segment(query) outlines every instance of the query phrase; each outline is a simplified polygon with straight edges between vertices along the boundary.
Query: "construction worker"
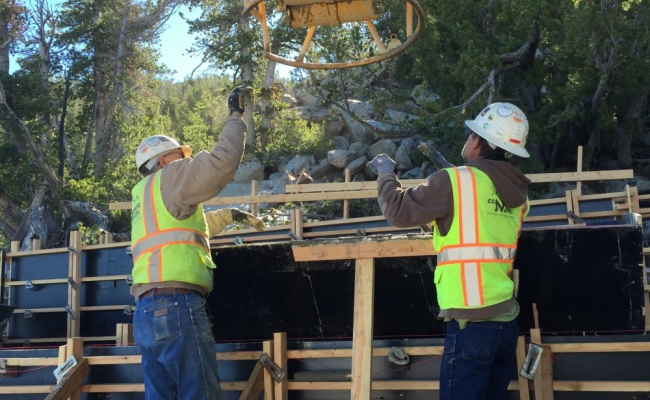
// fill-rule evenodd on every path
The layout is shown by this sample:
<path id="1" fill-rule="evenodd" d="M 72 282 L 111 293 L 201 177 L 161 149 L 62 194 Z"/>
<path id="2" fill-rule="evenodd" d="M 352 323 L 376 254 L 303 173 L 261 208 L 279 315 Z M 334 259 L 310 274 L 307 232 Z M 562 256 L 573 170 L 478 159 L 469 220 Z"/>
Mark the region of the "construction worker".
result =
<path id="1" fill-rule="evenodd" d="M 394 172 L 395 162 L 384 154 L 377 155 L 369 164 L 378 174 L 378 203 L 388 222 L 397 227 L 410 227 L 433 222 L 433 245 L 438 254 L 434 278 L 440 310 L 439 316 L 447 321 L 446 336 L 440 376 L 440 400 L 505 400 L 509 381 L 516 378 L 516 347 L 518 331 L 516 319 L 520 308 L 514 297 L 514 285 L 511 276 L 522 221 L 528 211 L 527 187 L 531 180 L 506 160 L 512 156 L 530 157 L 525 148 L 528 131 L 528 120 L 520 108 L 508 103 L 494 103 L 485 108 L 474 120 L 464 121 L 470 132 L 462 152 L 467 162 L 463 167 L 447 167 L 430 175 L 427 182 L 416 187 L 403 189 Z"/>
<path id="2" fill-rule="evenodd" d="M 215 342 L 205 305 L 205 297 L 213 289 L 213 264 L 208 241 L 209 230 L 201 203 L 217 195 L 233 177 L 239 166 L 244 150 L 246 125 L 242 119 L 244 108 L 242 96 L 253 89 L 241 86 L 232 90 L 228 100 L 230 116 L 211 152 L 202 151 L 191 158 L 191 149 L 178 143 L 175 139 L 161 135 L 152 136 L 143 140 L 136 150 L 136 165 L 144 178 L 132 189 L 132 227 L 133 285 L 130 292 L 136 299 L 134 318 L 134 337 L 141 351 L 144 374 L 145 398 L 149 400 L 172 399 L 222 399 L 216 360 Z"/>

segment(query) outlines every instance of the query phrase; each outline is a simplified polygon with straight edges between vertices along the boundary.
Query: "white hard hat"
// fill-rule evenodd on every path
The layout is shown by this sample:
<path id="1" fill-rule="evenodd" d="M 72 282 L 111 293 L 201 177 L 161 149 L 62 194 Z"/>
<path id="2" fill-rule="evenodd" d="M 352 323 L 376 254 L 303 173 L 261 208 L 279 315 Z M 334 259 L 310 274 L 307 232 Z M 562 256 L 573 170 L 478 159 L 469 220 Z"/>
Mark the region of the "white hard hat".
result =
<path id="1" fill-rule="evenodd" d="M 527 118 L 521 109 L 511 103 L 498 102 L 488 106 L 473 120 L 466 120 L 465 123 L 471 130 L 489 142 L 492 146 L 501 148 L 508 152 L 518 156 L 526 158 L 530 157 L 529 153 L 526 151 L 525 146 L 529 131 L 529 126 Z"/>
<path id="2" fill-rule="evenodd" d="M 190 157 L 192 153 L 190 146 L 180 145 L 175 139 L 162 135 L 155 135 L 144 139 L 137 148 L 135 157 L 138 170 L 145 164 L 147 169 L 151 170 L 155 165 L 159 156 L 166 154 L 175 149 L 180 149 L 183 151 L 184 157 Z"/>

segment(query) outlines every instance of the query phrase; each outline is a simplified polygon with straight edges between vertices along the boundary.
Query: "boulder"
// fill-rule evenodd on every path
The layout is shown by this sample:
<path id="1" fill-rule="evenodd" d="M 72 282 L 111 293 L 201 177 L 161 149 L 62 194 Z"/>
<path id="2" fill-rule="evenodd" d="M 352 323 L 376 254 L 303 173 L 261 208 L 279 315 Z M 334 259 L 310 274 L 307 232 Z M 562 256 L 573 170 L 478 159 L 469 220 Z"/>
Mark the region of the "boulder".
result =
<path id="1" fill-rule="evenodd" d="M 346 137 L 342 136 L 337 136 L 331 139 L 332 143 L 335 149 L 347 150 L 350 146 L 350 142 Z"/>
<path id="2" fill-rule="evenodd" d="M 328 152 L 327 157 L 330 163 L 336 167 L 340 169 L 345 168 L 350 162 L 356 158 L 356 154 L 355 153 L 340 149 L 335 149 L 337 150 L 332 150 Z"/>
<path id="3" fill-rule="evenodd" d="M 287 163 L 284 168 L 285 171 L 295 176 L 302 174 L 302 172 L 309 170 L 310 166 L 315 163 L 314 157 L 310 155 L 297 155 Z"/>
<path id="4" fill-rule="evenodd" d="M 371 160 L 379 154 L 385 153 L 394 160 L 397 150 L 397 146 L 392 140 L 388 139 L 382 139 L 369 147 L 368 154 L 368 158 Z"/>
<path id="5" fill-rule="evenodd" d="M 258 159 L 254 159 L 242 163 L 239 167 L 232 180 L 232 182 L 237 183 L 248 183 L 253 180 L 257 180 L 259 181 L 264 180 L 264 166 Z"/>
<path id="6" fill-rule="evenodd" d="M 368 155 L 367 154 L 369 149 L 369 145 L 359 142 L 353 142 L 347 149 L 348 151 L 353 152 L 359 157 Z"/>

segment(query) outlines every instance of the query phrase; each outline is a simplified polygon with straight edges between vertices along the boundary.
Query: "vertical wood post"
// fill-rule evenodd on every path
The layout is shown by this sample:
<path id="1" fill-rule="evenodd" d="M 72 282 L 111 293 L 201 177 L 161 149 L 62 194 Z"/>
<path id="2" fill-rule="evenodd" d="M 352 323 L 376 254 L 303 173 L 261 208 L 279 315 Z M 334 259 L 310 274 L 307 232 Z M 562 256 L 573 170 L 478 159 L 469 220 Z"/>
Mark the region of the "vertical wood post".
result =
<path id="1" fill-rule="evenodd" d="M 68 303 L 69 310 L 67 318 L 67 337 L 70 338 L 80 336 L 80 319 L 81 287 L 82 237 L 80 231 L 72 231 L 70 234 L 69 253 L 68 288 Z"/>
<path id="2" fill-rule="evenodd" d="M 583 165 L 582 167 L 583 161 L 583 146 L 578 146 L 577 165 L 577 172 L 580 173 L 583 171 Z M 579 197 L 581 194 L 581 181 L 577 181 L 576 186 L 576 191 Z"/>
<path id="3" fill-rule="evenodd" d="M 349 219 L 350 200 L 343 200 L 343 219 Z M 351 181 L 351 170 L 347 168 L 344 171 L 345 176 L 344 174 L 345 179 L 344 180 L 346 183 Z"/>
<path id="4" fill-rule="evenodd" d="M 274 380 L 270 373 L 264 368 L 264 400 L 274 400 Z M 263 353 L 267 354 L 271 360 L 274 360 L 274 340 L 263 341 Z"/>
<path id="5" fill-rule="evenodd" d="M 287 354 L 286 332 L 281 332 L 279 333 L 274 333 L 273 346 L 273 360 L 278 366 L 286 372 L 287 370 Z M 288 400 L 288 373 L 281 382 L 275 384 L 274 391 L 274 400 Z"/>
<path id="6" fill-rule="evenodd" d="M 529 384 L 529 380 L 519 374 L 525 360 L 526 356 L 525 341 L 524 336 L 519 336 L 518 338 L 516 351 L 517 367 L 517 371 L 519 386 L 519 400 L 530 400 Z"/>
<path id="7" fill-rule="evenodd" d="M 534 379 L 534 387 L 535 399 L 544 400 L 553 400 L 554 396 L 553 391 L 552 355 L 550 346 L 546 345 L 542 345 L 541 330 L 536 328 L 530 330 L 531 337 L 531 341 L 543 346 L 543 349 Z"/>
<path id="8" fill-rule="evenodd" d="M 259 183 L 257 180 L 252 180 L 251 183 L 251 196 L 254 197 L 258 195 L 258 191 Z M 251 206 L 251 214 L 255 216 L 258 216 L 258 204 L 256 203 L 252 203 Z"/>
<path id="9" fill-rule="evenodd" d="M 132 343 L 134 343 L 133 332 L 133 325 L 128 323 L 116 323 L 116 347 L 128 346 Z"/>
<path id="10" fill-rule="evenodd" d="M 78 363 L 80 363 L 83 357 L 83 338 L 79 337 L 76 337 L 67 339 L 66 352 L 66 360 L 72 356 L 74 356 Z M 69 398 L 69 400 L 81 400 L 81 387 L 78 387 Z"/>
<path id="11" fill-rule="evenodd" d="M 41 240 L 37 238 L 33 238 L 35 239 L 32 239 L 32 250 L 38 251 L 36 250 L 41 250 Z"/>
<path id="12" fill-rule="evenodd" d="M 375 260 L 371 258 L 356 259 L 354 302 L 353 335 L 352 368 L 352 381 L 351 400 L 370 400 L 371 396 L 372 374 L 372 350 L 373 328 L 374 288 Z"/>
<path id="13" fill-rule="evenodd" d="M 10 248 L 10 252 L 12 253 L 16 253 L 20 251 L 20 246 L 21 242 L 19 241 L 11 241 Z"/>

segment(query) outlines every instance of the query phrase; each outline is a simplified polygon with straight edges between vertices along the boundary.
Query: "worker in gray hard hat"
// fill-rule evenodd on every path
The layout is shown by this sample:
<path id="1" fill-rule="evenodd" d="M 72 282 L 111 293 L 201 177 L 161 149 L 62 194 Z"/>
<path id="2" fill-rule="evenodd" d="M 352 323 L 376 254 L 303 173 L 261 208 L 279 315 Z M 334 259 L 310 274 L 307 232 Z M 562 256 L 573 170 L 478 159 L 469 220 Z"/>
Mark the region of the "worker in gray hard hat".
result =
<path id="1" fill-rule="evenodd" d="M 137 299 L 134 315 L 134 337 L 141 351 L 146 399 L 221 399 L 214 338 L 205 307 L 205 298 L 213 287 L 213 263 L 208 239 L 216 230 L 209 231 L 210 222 L 206 220 L 202 203 L 218 194 L 232 178 L 239 166 L 244 150 L 246 125 L 242 119 L 244 108 L 242 96 L 253 89 L 240 86 L 231 91 L 228 101 L 230 116 L 211 152 L 201 151 L 192 158 L 191 149 L 172 138 L 162 135 L 151 136 L 142 141 L 136 151 L 136 164 L 143 177 L 132 190 L 132 227 L 133 285 L 130 293 Z M 220 211 L 224 214 L 214 218 L 220 231 L 226 222 L 234 220 L 232 211 Z M 248 218 L 246 213 L 238 213 L 237 218 Z"/>
<path id="2" fill-rule="evenodd" d="M 461 153 L 467 162 L 463 167 L 456 167 L 444 162 L 447 166 L 429 176 L 427 182 L 416 187 L 403 189 L 394 172 L 395 162 L 382 153 L 368 164 L 377 171 L 378 203 L 388 222 L 397 227 L 411 227 L 431 223 L 433 231 L 433 246 L 438 254 L 434 280 L 441 317 L 447 322 L 444 351 L 441 361 L 440 400 L 501 400 L 507 398 L 507 388 L 516 371 L 515 353 L 518 333 L 517 320 L 519 306 L 515 298 L 516 289 L 511 276 L 522 222 L 528 211 L 527 187 L 531 180 L 506 160 L 513 155 L 530 157 L 525 148 L 528 132 L 528 122 L 524 112 L 511 103 L 494 103 L 484 108 L 476 118 L 464 122 L 471 131 Z"/>

